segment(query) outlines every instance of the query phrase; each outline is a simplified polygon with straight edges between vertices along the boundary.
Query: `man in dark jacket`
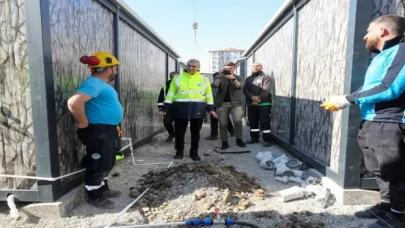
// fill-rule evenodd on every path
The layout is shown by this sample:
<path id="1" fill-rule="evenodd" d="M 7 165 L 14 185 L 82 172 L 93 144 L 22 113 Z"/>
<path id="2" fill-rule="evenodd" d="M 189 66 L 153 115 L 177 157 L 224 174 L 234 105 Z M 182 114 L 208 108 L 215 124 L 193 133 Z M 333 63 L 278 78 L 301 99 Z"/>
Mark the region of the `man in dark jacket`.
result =
<path id="1" fill-rule="evenodd" d="M 218 119 L 213 117 L 214 116 L 210 115 L 210 136 L 205 139 L 208 140 L 217 140 L 218 132 Z M 234 128 L 231 120 L 228 116 L 228 125 L 227 129 L 230 135 L 230 137 L 234 137 Z M 214 100 L 214 111 L 216 111 L 216 106 L 215 108 L 217 102 L 216 102 L 215 98 L 217 91 L 217 89 L 213 87 L 213 84 L 211 84 L 213 92 Z M 221 76 L 219 72 L 217 72 L 213 74 L 213 79 L 214 81 Z"/>
<path id="2" fill-rule="evenodd" d="M 350 94 L 331 97 L 321 106 L 328 110 L 337 111 L 356 104 L 360 106 L 362 120 L 357 139 L 363 154 L 366 168 L 376 176 L 376 181 L 380 189 L 381 203 L 355 213 L 355 217 L 372 219 L 379 217 L 378 221 L 367 226 L 368 228 L 397 227 L 405 227 L 405 110 L 405 45 L 404 41 L 405 23 L 405 18 L 394 15 L 386 15 L 378 18 L 370 23 L 365 36 L 367 50 L 378 54 L 373 59 L 366 73 L 363 86 L 358 90 Z"/>
<path id="3" fill-rule="evenodd" d="M 228 139 L 228 134 L 227 129 L 229 121 L 229 116 L 231 113 L 235 128 L 236 144 L 240 147 L 246 147 L 246 143 L 243 141 L 242 134 L 242 120 L 243 114 L 242 101 L 242 97 L 243 79 L 239 76 L 233 74 L 237 66 L 232 62 L 228 62 L 225 65 L 225 69 L 221 73 L 221 77 L 217 78 L 213 83 L 213 87 L 218 89 L 215 96 L 215 104 L 217 111 L 218 119 L 220 123 L 220 132 L 222 144 L 221 150 L 225 150 L 229 148 Z"/>
<path id="4" fill-rule="evenodd" d="M 158 98 L 158 104 L 159 114 L 160 116 L 164 116 L 163 118 L 163 122 L 164 126 L 169 134 L 168 139 L 167 137 L 166 142 L 171 142 L 175 136 L 174 125 L 173 127 L 174 120 L 173 116 L 172 111 L 170 108 L 165 116 L 163 112 L 164 101 L 166 96 L 169 90 L 172 79 L 179 73 L 175 72 L 172 72 L 168 75 L 170 75 L 170 80 L 169 80 L 163 85 Z"/>
<path id="5" fill-rule="evenodd" d="M 248 108 L 248 118 L 250 125 L 250 132 L 251 140 L 247 142 L 250 144 L 258 143 L 260 135 L 259 134 L 261 128 L 263 135 L 264 147 L 270 147 L 271 117 L 271 107 L 272 103 L 271 95 L 272 81 L 270 76 L 262 71 L 263 67 L 261 63 L 254 63 L 252 66 L 252 75 L 246 78 L 245 83 L 243 90 L 246 97 L 246 104 Z M 258 127 L 260 122 L 260 128 Z"/>

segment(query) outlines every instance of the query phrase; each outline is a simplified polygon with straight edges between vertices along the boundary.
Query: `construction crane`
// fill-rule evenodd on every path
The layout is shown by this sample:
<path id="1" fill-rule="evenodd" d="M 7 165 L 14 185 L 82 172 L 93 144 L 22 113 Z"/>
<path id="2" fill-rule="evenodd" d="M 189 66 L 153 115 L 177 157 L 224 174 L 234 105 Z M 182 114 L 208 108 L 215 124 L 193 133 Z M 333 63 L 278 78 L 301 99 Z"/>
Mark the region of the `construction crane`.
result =
<path id="1" fill-rule="evenodd" d="M 190 51 L 191 53 L 191 57 L 195 59 L 197 59 L 200 57 L 204 55 L 200 47 L 197 42 L 197 31 L 198 27 L 197 16 L 198 8 L 197 4 L 197 0 L 192 0 L 192 7 L 193 11 L 194 23 L 192 24 L 194 32 L 194 41 L 190 50 L 189 55 L 190 57 Z"/>

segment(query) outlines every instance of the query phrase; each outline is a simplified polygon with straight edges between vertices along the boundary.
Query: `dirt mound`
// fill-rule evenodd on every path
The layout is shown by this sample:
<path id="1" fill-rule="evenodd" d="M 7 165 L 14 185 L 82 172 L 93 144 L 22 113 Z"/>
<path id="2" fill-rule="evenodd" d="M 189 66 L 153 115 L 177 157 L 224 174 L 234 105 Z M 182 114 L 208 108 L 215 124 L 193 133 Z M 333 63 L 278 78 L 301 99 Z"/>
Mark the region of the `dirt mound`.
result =
<path id="1" fill-rule="evenodd" d="M 199 181 L 204 183 L 206 187 L 217 187 L 221 189 L 229 189 L 235 192 L 251 192 L 262 187 L 254 181 L 256 180 L 247 176 L 247 174 L 236 171 L 233 166 L 222 166 L 208 162 L 203 161 L 196 163 L 188 163 L 161 170 L 154 170 L 142 176 L 138 183 L 145 189 L 151 186 L 151 190 L 161 190 L 183 182 L 191 176 L 193 181 Z"/>
<path id="2" fill-rule="evenodd" d="M 261 186 L 255 182 L 254 178 L 248 177 L 245 173 L 237 172 L 233 166 L 222 166 L 205 161 L 200 162 L 183 164 L 166 169 L 158 170 L 153 170 L 142 176 L 131 190 L 130 197 L 137 197 L 148 188 L 150 188 L 140 201 L 136 206 L 149 220 L 174 221 L 181 221 L 186 218 L 203 217 L 207 216 L 214 217 L 214 212 L 217 208 L 222 215 L 236 218 L 236 213 L 247 209 L 254 200 L 264 200 L 265 193 Z"/>

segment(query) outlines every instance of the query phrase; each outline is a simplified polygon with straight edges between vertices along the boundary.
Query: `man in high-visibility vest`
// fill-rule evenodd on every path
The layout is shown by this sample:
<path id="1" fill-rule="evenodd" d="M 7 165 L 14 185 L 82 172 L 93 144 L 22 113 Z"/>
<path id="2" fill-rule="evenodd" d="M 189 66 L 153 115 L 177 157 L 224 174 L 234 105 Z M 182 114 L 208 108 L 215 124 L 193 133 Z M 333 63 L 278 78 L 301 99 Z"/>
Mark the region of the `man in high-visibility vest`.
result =
<path id="1" fill-rule="evenodd" d="M 166 116 L 168 111 L 171 107 L 175 121 L 175 144 L 176 154 L 174 159 L 182 159 L 184 152 L 184 136 L 187 129 L 188 123 L 190 120 L 191 141 L 190 156 L 192 160 L 197 161 L 201 160 L 198 154 L 200 132 L 205 114 L 206 111 L 216 118 L 217 116 L 213 109 L 213 97 L 209 79 L 199 73 L 200 63 L 197 59 L 190 59 L 187 63 L 186 69 L 179 75 L 175 77 L 172 81 L 164 103 L 164 113 Z"/>
<path id="2" fill-rule="evenodd" d="M 168 75 L 170 75 L 170 80 L 169 80 L 163 85 L 158 98 L 158 103 L 159 115 L 163 117 L 163 107 L 165 98 L 170 87 L 171 82 L 174 77 L 179 74 L 176 72 L 172 72 Z M 164 114 L 163 122 L 164 126 L 169 134 L 168 139 L 167 137 L 166 142 L 171 142 L 175 136 L 175 133 L 173 124 L 174 120 L 171 109 L 170 108 L 165 116 Z"/>

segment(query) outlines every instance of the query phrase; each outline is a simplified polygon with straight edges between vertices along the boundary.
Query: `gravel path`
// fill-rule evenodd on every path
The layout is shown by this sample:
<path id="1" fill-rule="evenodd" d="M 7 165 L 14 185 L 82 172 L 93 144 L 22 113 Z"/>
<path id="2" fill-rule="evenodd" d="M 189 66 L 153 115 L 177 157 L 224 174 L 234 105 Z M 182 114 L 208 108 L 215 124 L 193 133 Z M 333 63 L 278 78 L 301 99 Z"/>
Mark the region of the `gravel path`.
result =
<path id="1" fill-rule="evenodd" d="M 136 186 L 136 181 L 144 174 L 158 168 L 165 169 L 173 159 L 174 151 L 174 141 L 170 143 L 163 142 L 168 134 L 164 133 L 157 136 L 147 144 L 135 150 L 135 158 L 138 164 L 167 162 L 162 165 L 133 165 L 130 156 L 118 162 L 110 175 L 117 173 L 116 177 L 110 177 L 111 186 L 122 191 L 123 195 L 117 199 L 118 205 L 114 210 L 100 210 L 89 205 L 84 202 L 75 208 L 67 218 L 48 218 L 40 219 L 23 217 L 16 221 L 8 217 L 8 208 L 6 202 L 0 202 L 0 227 L 19 227 L 23 228 L 34 227 L 69 227 L 73 228 L 104 227 L 124 208 L 135 199 L 129 197 L 130 187 Z M 250 222 L 262 227 L 305 227 L 309 228 L 322 227 L 363 227 L 376 220 L 359 220 L 353 216 L 354 211 L 362 209 L 367 205 L 357 206 L 344 206 L 336 204 L 326 209 L 321 209 L 321 203 L 313 199 L 305 199 L 288 202 L 284 202 L 279 198 L 269 194 L 262 200 L 253 201 L 250 207 L 243 211 L 237 212 L 238 220 Z M 258 163 L 254 157 L 258 152 L 270 151 L 281 154 L 285 151 L 276 145 L 269 148 L 263 148 L 260 144 L 250 145 L 245 149 L 252 151 L 247 154 L 220 154 L 213 152 L 212 148 L 216 145 L 220 146 L 220 141 L 208 141 L 204 139 L 209 133 L 209 125 L 204 124 L 201 134 L 200 155 L 204 160 L 229 166 L 234 166 L 237 171 L 246 173 L 249 177 L 257 177 L 256 181 L 263 186 L 268 193 L 273 193 L 294 186 L 294 184 L 285 184 L 275 181 L 273 172 L 260 168 Z M 140 208 L 135 205 L 117 220 L 116 225 L 127 225 L 144 224 L 148 222 L 147 218 L 140 212 Z M 193 192 L 198 189 L 194 189 L 188 194 L 172 198 L 170 203 L 177 206 L 179 210 L 193 203 Z M 190 138 L 188 131 L 186 135 L 185 157 L 182 161 L 175 160 L 174 164 L 193 162 L 188 156 Z M 237 149 L 234 138 L 230 138 L 229 142 L 232 147 L 228 150 Z M 248 130 L 245 126 L 244 138 L 249 139 Z M 210 186 L 199 187 L 204 190 L 210 191 Z M 192 182 L 185 187 L 195 188 Z M 204 152 L 210 156 L 202 156 Z M 19 203 L 18 208 L 24 205 Z"/>

